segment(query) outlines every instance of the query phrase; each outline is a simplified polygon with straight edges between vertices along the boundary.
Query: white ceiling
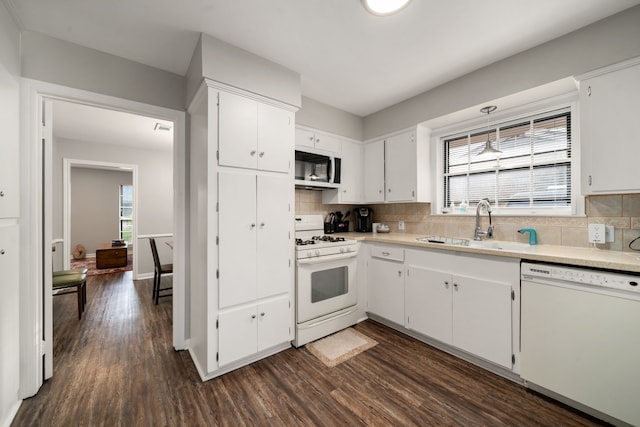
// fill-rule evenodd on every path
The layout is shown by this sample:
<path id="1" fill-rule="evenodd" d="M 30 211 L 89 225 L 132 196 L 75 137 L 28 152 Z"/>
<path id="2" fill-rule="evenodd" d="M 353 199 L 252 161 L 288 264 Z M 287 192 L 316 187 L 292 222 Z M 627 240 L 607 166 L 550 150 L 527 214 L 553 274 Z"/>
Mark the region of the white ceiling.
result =
<path id="1" fill-rule="evenodd" d="M 114 0 L 4 0 L 22 29 L 39 32 L 179 74 L 185 74 L 199 34 L 204 32 L 301 73 L 303 95 L 360 116 L 365 116 L 484 66 L 555 38 L 637 4 L 637 0 L 414 0 L 401 13 L 387 17 L 369 15 L 358 0 Z"/>
<path id="2" fill-rule="evenodd" d="M 173 146 L 173 127 L 170 131 L 158 130 L 153 130 L 157 122 L 167 126 L 172 126 L 170 122 L 123 112 L 56 100 L 53 103 L 53 133 L 55 137 L 90 143 L 97 143 L 131 147 L 147 150 L 171 150 Z"/>

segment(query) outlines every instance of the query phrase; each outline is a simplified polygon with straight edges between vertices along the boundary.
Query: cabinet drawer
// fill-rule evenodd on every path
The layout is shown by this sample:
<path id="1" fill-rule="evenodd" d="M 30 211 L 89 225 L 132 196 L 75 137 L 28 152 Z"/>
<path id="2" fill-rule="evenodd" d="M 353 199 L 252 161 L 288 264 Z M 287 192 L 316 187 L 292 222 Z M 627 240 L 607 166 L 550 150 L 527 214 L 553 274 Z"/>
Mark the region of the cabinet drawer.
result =
<path id="1" fill-rule="evenodd" d="M 396 247 L 381 247 L 375 246 L 371 248 L 371 257 L 403 262 L 404 260 L 404 249 Z"/>

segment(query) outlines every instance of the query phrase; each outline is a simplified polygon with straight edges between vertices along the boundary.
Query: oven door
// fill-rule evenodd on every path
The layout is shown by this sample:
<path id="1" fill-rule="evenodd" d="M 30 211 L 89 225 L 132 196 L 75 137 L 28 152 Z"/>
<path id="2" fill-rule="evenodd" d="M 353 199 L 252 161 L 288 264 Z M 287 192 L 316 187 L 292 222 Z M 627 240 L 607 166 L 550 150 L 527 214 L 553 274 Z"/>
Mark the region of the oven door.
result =
<path id="1" fill-rule="evenodd" d="M 298 260 L 297 265 L 297 320 L 298 324 L 356 305 L 357 301 L 356 280 L 357 253 L 344 254 Z"/>

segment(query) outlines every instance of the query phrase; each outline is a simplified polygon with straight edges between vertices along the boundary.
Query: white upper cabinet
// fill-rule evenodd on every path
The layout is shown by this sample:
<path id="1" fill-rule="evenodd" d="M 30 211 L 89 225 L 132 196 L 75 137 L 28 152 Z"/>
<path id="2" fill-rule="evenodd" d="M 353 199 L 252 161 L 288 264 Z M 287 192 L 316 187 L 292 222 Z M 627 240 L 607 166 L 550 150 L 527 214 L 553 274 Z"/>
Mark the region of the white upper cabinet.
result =
<path id="1" fill-rule="evenodd" d="M 294 113 L 264 104 L 251 99 L 224 92 L 219 92 L 219 114 L 218 127 L 219 138 L 218 147 L 219 165 L 279 172 L 289 172 L 293 148 L 291 144 L 294 125 Z"/>
<path id="2" fill-rule="evenodd" d="M 582 193 L 587 194 L 628 193 L 640 191 L 640 181 L 637 177 L 638 161 L 640 157 L 640 137 L 635 129 L 640 111 L 640 60 L 636 60 L 584 75 L 580 83 L 580 119 Z"/>
<path id="3" fill-rule="evenodd" d="M 363 148 L 362 144 L 344 140 L 341 143 L 341 177 L 340 188 L 327 190 L 323 190 L 323 203 L 328 204 L 355 204 L 362 203 L 364 199 L 363 170 Z"/>
<path id="4" fill-rule="evenodd" d="M 384 140 L 381 140 L 369 143 L 364 146 L 364 159 L 363 163 L 364 173 L 364 190 L 365 202 L 369 203 L 378 202 L 384 202 L 385 198 L 385 192 L 384 188 L 385 180 L 385 175 Z"/>
<path id="5" fill-rule="evenodd" d="M 364 148 L 364 171 L 365 203 L 382 202 L 429 202 L 431 197 L 431 178 L 429 168 L 429 136 L 427 130 L 420 125 L 410 131 L 388 137 L 383 140 L 376 141 L 366 144 Z"/>
<path id="6" fill-rule="evenodd" d="M 417 167 L 416 160 L 417 148 L 415 132 L 408 132 L 385 139 L 385 186 L 386 190 L 385 197 L 386 201 L 391 202 L 412 201 L 416 200 L 417 183 Z"/>
<path id="7" fill-rule="evenodd" d="M 325 152 L 329 152 L 335 154 L 341 154 L 341 141 L 339 138 L 307 129 L 296 128 L 295 133 L 295 144 L 297 149 L 302 150 L 306 148 L 311 148 L 315 150 L 321 150 Z"/>
<path id="8" fill-rule="evenodd" d="M 0 86 L 0 100 L 0 130 L 2 137 L 0 144 L 0 218 L 15 218 L 19 216 L 19 135 L 19 88 L 18 83 L 11 78 L 5 78 L 3 70 Z"/>

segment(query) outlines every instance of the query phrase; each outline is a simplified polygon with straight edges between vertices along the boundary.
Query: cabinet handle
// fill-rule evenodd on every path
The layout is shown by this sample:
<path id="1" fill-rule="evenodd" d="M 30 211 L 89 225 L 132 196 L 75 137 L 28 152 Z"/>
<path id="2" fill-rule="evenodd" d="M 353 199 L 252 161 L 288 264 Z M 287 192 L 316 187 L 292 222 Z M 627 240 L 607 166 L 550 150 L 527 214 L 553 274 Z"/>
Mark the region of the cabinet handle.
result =
<path id="1" fill-rule="evenodd" d="M 263 158 L 262 157 L 264 156 L 265 152 L 260 152 L 259 155 L 259 157 Z"/>
<path id="2" fill-rule="evenodd" d="M 0 255 L 4 255 L 5 254 L 5 250 L 4 249 L 0 249 Z"/>
<path id="3" fill-rule="evenodd" d="M 266 223 L 262 222 L 260 224 L 260 228 L 264 228 L 265 224 Z"/>
<path id="4" fill-rule="evenodd" d="M 259 315 L 263 318 L 265 315 L 265 313 L 263 312 Z"/>
<path id="5" fill-rule="evenodd" d="M 348 191 L 345 189 L 343 189 L 343 193 L 346 193 Z"/>
<path id="6" fill-rule="evenodd" d="M 443 283 L 445 284 L 445 288 L 448 289 L 449 289 L 449 283 L 450 282 L 446 281 Z"/>
<path id="7" fill-rule="evenodd" d="M 458 284 L 454 283 L 453 287 L 454 286 L 455 291 L 458 291 Z"/>
<path id="8" fill-rule="evenodd" d="M 312 137 L 311 135 L 309 138 L 310 141 L 313 141 L 314 139 L 313 135 Z"/>
<path id="9" fill-rule="evenodd" d="M 588 96 L 590 97 L 591 95 L 591 86 L 588 86 L 587 91 Z"/>
<path id="10" fill-rule="evenodd" d="M 5 194 L 4 191 L 0 191 L 0 197 L 4 197 Z"/>
<path id="11" fill-rule="evenodd" d="M 318 137 L 316 140 L 316 143 L 319 143 L 320 141 L 320 140 Z"/>
<path id="12" fill-rule="evenodd" d="M 398 276 L 401 277 L 402 273 L 402 272 L 400 269 L 398 272 Z"/>
<path id="13" fill-rule="evenodd" d="M 251 156 L 254 156 L 255 155 L 257 151 L 256 150 L 252 150 L 250 153 Z"/>
<path id="14" fill-rule="evenodd" d="M 388 190 L 389 194 L 391 191 L 390 187 Z"/>
<path id="15" fill-rule="evenodd" d="M 382 194 L 383 191 L 381 190 L 379 190 L 379 194 Z"/>
<path id="16" fill-rule="evenodd" d="M 255 319 L 257 317 L 254 313 L 252 316 L 251 314 L 251 319 Z"/>
<path id="17" fill-rule="evenodd" d="M 390 253 L 388 252 L 382 252 L 382 255 L 385 256 L 385 257 L 390 255 Z"/>
<path id="18" fill-rule="evenodd" d="M 254 224 L 253 222 L 250 227 L 250 229 L 254 229 L 256 226 L 255 222 Z"/>

